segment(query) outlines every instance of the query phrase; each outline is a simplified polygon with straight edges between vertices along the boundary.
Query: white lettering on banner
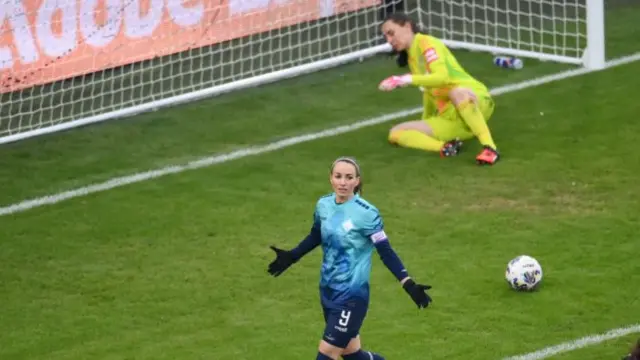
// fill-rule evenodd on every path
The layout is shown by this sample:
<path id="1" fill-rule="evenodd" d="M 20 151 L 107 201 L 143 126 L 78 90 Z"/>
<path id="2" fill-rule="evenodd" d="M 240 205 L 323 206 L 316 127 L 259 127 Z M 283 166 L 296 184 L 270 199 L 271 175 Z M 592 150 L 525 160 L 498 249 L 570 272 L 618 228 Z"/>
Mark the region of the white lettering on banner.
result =
<path id="1" fill-rule="evenodd" d="M 292 0 L 0 0 L 0 94 L 30 87 L 160 56 L 164 56 L 196 47 L 206 46 L 258 33 L 315 20 L 321 18 L 321 6 L 328 13 L 337 14 L 375 6 L 383 0 L 320 0 L 314 1 Z"/>
<path id="2" fill-rule="evenodd" d="M 29 64 L 38 60 L 38 51 L 30 28 L 26 10 L 23 6 L 22 2 L 18 1 L 3 1 L 0 7 L 0 24 L 6 24 L 10 27 L 9 32 L 13 33 L 13 40 L 19 56 L 22 63 Z M 5 45 L 0 48 L 0 64 L 3 69 L 12 67 L 14 61 L 11 48 Z"/>
<path id="3" fill-rule="evenodd" d="M 3 32 L 9 34 L 9 43 L 0 44 L 0 69 L 11 69 L 17 60 L 26 65 L 38 61 L 42 55 L 54 58 L 73 52 L 81 42 L 80 35 L 88 45 L 99 48 L 107 46 L 115 40 L 120 32 L 124 22 L 124 35 L 132 39 L 150 37 L 161 24 L 165 7 L 165 0 L 148 0 L 150 4 L 146 13 L 142 13 L 141 0 L 127 0 L 126 5 L 120 0 L 43 0 L 37 10 L 33 25 L 28 19 L 24 1 L 13 0 L 0 2 L 0 23 L 7 27 Z M 166 0 L 167 11 L 174 23 L 182 27 L 195 26 L 204 19 L 205 7 L 202 1 L 187 8 L 181 0 Z M 78 35 L 78 23 L 82 34 Z"/>
<path id="4" fill-rule="evenodd" d="M 12 50 L 5 45 L 0 48 L 0 69 L 11 68 L 13 64 Z M 6 3 L 0 4 L 0 22 L 3 24 L 7 23 L 6 21 L 7 17 L 7 13 L 11 10 L 10 5 Z M 10 28 L 12 24 L 9 21 L 8 25 Z M 1 31 L 10 31 L 10 29 L 6 30 Z M 6 25 L 2 25 L 3 27 Z"/>
<path id="5" fill-rule="evenodd" d="M 200 21 L 204 14 L 204 5 L 202 1 L 199 2 L 197 6 L 189 7 L 188 8 L 184 7 L 181 0 L 167 0 L 167 6 L 171 17 L 175 23 L 181 26 L 186 27 L 196 25 Z"/>
<path id="6" fill-rule="evenodd" d="M 104 47 L 113 41 L 118 34 L 122 21 L 122 5 L 120 0 L 102 0 L 104 7 L 106 7 L 106 16 L 100 20 L 102 24 L 97 24 L 97 15 L 101 13 L 98 8 L 99 0 L 82 0 L 80 8 L 80 27 L 87 43 L 95 47 Z"/>
<path id="7" fill-rule="evenodd" d="M 231 15 L 236 15 L 238 14 L 260 9 L 267 8 L 269 4 L 270 0 L 229 0 L 229 10 Z"/>
<path id="8" fill-rule="evenodd" d="M 334 0 L 320 0 L 319 7 L 320 5 L 320 16 L 323 17 L 328 17 L 334 15 Z"/>
<path id="9" fill-rule="evenodd" d="M 125 35 L 130 38 L 142 38 L 151 35 L 161 22 L 164 8 L 163 0 L 149 0 L 150 4 L 146 14 L 142 15 L 142 12 L 140 0 L 131 0 L 126 3 L 125 14 Z"/>
<path id="10" fill-rule="evenodd" d="M 0 48 L 0 69 L 9 69 L 13 67 L 13 58 L 11 52 L 9 48 L 5 46 Z"/>
<path id="11" fill-rule="evenodd" d="M 277 6 L 284 5 L 292 0 L 229 0 L 229 9 L 230 15 L 236 15 L 253 11 L 260 10 L 264 10 L 271 6 L 275 5 Z"/>
<path id="12" fill-rule="evenodd" d="M 36 32 L 39 42 L 41 48 L 46 55 L 52 57 L 57 57 L 65 54 L 75 49 L 77 42 L 76 13 L 76 1 L 52 0 L 45 0 L 39 9 L 36 19 Z M 54 16 L 61 15 L 58 22 L 54 24 Z"/>

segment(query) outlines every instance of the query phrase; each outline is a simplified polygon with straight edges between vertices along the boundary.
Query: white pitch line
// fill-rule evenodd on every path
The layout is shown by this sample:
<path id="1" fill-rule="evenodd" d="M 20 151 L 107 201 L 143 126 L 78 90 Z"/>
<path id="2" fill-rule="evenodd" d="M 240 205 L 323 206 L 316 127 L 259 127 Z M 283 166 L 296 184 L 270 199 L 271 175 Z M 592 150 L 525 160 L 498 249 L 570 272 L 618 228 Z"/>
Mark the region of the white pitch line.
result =
<path id="1" fill-rule="evenodd" d="M 593 345 L 599 344 L 608 340 L 619 338 L 636 333 L 640 333 L 640 324 L 636 324 L 630 326 L 614 329 L 602 334 L 592 335 L 546 348 L 533 352 L 516 356 L 505 358 L 502 360 L 536 360 L 545 359 L 555 355 L 580 349 Z M 630 343 L 627 348 L 620 349 L 620 359 L 633 344 Z"/>
<path id="2" fill-rule="evenodd" d="M 260 146 L 251 147 L 224 154 L 209 156 L 184 164 L 170 166 L 158 169 L 115 178 L 99 183 L 33 199 L 29 199 L 0 208 L 0 216 L 13 214 L 39 207 L 58 203 L 66 200 L 112 189 L 123 186 L 189 170 L 202 168 L 254 155 L 258 155 L 278 150 L 298 144 L 351 132 L 363 128 L 391 121 L 396 119 L 410 116 L 422 112 L 422 107 L 408 109 L 361 121 L 349 125 L 341 126 L 313 133 L 297 136 Z M 529 88 L 552 82 L 566 79 L 597 71 L 584 68 L 580 68 L 492 89 L 491 93 L 496 96 Z M 629 63 L 640 60 L 640 52 L 607 62 L 605 69 Z"/>

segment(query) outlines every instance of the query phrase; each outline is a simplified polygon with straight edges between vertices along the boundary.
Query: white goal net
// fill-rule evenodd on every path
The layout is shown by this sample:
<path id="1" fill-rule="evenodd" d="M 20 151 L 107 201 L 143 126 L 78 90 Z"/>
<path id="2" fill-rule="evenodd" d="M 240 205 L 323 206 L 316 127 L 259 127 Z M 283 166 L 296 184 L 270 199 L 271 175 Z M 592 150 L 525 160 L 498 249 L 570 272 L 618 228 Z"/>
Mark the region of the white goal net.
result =
<path id="1" fill-rule="evenodd" d="M 580 63 L 584 50 L 601 24 L 588 31 L 588 10 L 595 0 L 210 0 L 2 0 L 0 4 L 1 31 L 0 42 L 0 144 L 142 112 L 319 70 L 389 50 L 388 45 L 382 42 L 379 26 L 383 9 L 399 3 L 430 32 L 445 39 L 450 46 Z"/>
<path id="2" fill-rule="evenodd" d="M 446 40 L 449 46 L 510 55 L 537 58 L 545 60 L 586 65 L 596 67 L 601 66 L 604 59 L 604 9 L 602 0 L 429 0 L 422 1 L 419 10 L 420 21 L 428 33 Z"/>

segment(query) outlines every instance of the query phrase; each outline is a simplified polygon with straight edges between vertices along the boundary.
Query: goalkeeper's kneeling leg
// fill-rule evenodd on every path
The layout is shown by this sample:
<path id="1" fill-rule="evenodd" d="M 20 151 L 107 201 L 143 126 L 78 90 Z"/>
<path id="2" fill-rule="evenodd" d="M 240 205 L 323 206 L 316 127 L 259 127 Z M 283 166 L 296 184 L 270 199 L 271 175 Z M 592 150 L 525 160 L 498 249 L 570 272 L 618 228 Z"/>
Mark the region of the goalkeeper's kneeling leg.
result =
<path id="1" fill-rule="evenodd" d="M 446 142 L 435 137 L 432 127 L 427 121 L 410 121 L 394 126 L 390 131 L 388 137 L 388 141 L 392 144 L 404 147 L 439 153 L 443 156 L 453 156 L 457 155 L 462 144 L 459 140 L 454 140 Z"/>
<path id="2" fill-rule="evenodd" d="M 483 165 L 487 164 L 492 165 L 496 163 L 500 157 L 488 126 L 487 121 L 493 113 L 494 107 L 493 99 L 489 93 L 483 90 L 479 90 L 475 91 L 471 89 L 462 87 L 452 89 L 449 95 L 451 101 L 455 107 L 458 114 L 461 119 L 468 127 L 484 148 L 476 159 L 479 164 Z"/>
<path id="3" fill-rule="evenodd" d="M 449 96 L 459 115 L 482 145 L 497 149 L 487 124 L 488 119 L 493 114 L 494 106 L 493 101 L 490 94 L 476 93 L 471 89 L 460 87 L 454 89 L 450 92 Z"/>

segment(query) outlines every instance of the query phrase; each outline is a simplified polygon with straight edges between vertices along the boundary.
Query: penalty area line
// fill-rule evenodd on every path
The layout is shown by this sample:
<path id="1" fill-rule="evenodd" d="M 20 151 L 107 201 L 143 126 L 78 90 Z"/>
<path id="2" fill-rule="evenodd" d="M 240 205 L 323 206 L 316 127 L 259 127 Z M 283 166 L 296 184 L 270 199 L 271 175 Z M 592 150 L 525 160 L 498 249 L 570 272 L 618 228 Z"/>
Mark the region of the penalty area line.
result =
<path id="1" fill-rule="evenodd" d="M 250 156 L 264 154 L 289 147 L 298 144 L 343 134 L 367 127 L 376 125 L 417 114 L 422 111 L 422 107 L 416 107 L 368 119 L 351 124 L 337 127 L 317 132 L 292 137 L 260 146 L 254 146 L 227 153 L 204 157 L 187 163 L 169 166 L 162 168 L 115 178 L 102 182 L 50 195 L 26 200 L 6 206 L 0 207 L 0 216 L 10 215 L 47 205 L 55 204 L 70 199 L 113 189 L 124 186 L 190 170 L 198 169 L 215 165 Z M 579 68 L 491 89 L 491 93 L 496 96 L 521 90 L 598 71 L 585 68 Z M 631 55 L 608 61 L 602 70 L 626 64 L 640 60 L 640 53 Z"/>

